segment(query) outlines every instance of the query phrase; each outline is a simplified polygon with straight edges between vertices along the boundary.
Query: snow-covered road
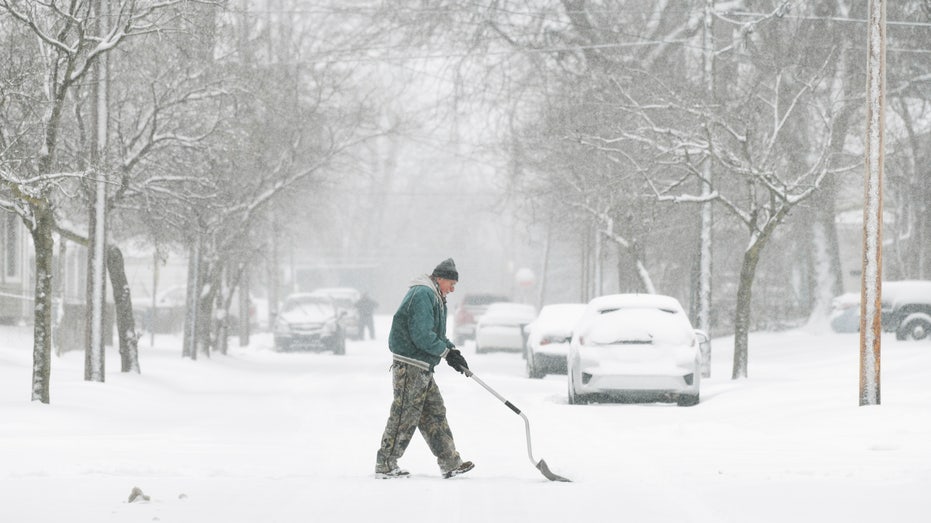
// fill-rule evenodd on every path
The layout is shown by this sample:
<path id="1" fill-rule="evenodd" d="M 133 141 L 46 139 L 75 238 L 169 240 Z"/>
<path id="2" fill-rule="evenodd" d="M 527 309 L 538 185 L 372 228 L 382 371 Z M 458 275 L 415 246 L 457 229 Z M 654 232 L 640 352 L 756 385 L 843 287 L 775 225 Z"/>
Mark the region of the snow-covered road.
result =
<path id="1" fill-rule="evenodd" d="M 480 386 L 441 364 L 436 378 L 446 400 L 451 426 L 463 458 L 477 463 L 466 476 L 444 481 L 422 438 L 417 434 L 401 464 L 414 476 L 405 480 L 374 480 L 373 461 L 390 403 L 389 355 L 382 341 L 349 341 L 347 355 L 273 352 L 269 335 L 254 336 L 250 347 L 232 347 L 232 355 L 182 360 L 179 339 L 166 336 L 141 344 L 141 375 L 119 374 L 117 354 L 109 353 L 106 384 L 83 382 L 83 354 L 71 353 L 54 359 L 50 406 L 30 402 L 31 338 L 27 328 L 1 327 L 0 368 L 0 522 L 323 522 L 530 521 L 743 522 L 868 521 L 925 522 L 931 509 L 927 493 L 931 483 L 931 343 L 883 340 L 882 406 L 857 407 L 858 339 L 856 334 L 761 333 L 751 335 L 749 380 L 730 381 L 731 338 L 714 339 L 713 377 L 703 382 L 702 403 L 689 409 L 665 404 L 567 405 L 565 376 L 528 380 L 519 354 L 476 355 L 469 344 L 463 349 L 473 371 L 530 417 L 534 455 L 573 483 L 548 482 L 528 459 L 523 421 Z M 151 498 L 146 503 L 127 503 L 134 486 Z M 387 332 L 388 317 L 378 317 L 380 334 Z"/>

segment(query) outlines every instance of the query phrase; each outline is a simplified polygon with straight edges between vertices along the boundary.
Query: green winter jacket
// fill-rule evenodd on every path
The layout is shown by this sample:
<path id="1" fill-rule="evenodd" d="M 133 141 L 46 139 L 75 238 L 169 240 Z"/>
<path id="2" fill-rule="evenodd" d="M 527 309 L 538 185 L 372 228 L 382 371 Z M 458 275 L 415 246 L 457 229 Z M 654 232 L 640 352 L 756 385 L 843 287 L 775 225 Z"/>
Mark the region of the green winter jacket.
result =
<path id="1" fill-rule="evenodd" d="M 446 336 L 446 321 L 447 309 L 438 288 L 427 274 L 413 280 L 408 291 L 394 315 L 388 341 L 394 360 L 414 365 L 431 371 L 454 345 Z"/>

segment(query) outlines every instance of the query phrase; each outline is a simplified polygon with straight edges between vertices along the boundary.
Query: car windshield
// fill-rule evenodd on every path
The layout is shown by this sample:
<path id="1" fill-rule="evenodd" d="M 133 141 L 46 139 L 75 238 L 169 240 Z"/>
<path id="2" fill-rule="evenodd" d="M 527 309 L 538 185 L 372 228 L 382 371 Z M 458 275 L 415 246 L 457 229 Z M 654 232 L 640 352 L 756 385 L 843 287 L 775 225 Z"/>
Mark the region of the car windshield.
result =
<path id="1" fill-rule="evenodd" d="M 507 297 L 499 295 L 487 294 L 477 294 L 473 295 L 467 295 L 462 302 L 466 305 L 488 305 L 497 302 L 503 302 L 508 301 Z"/>
<path id="2" fill-rule="evenodd" d="M 332 304 L 328 301 L 319 297 L 306 297 L 292 298 L 286 301 L 281 312 L 286 313 L 297 310 L 308 314 L 318 316 L 332 313 Z"/>

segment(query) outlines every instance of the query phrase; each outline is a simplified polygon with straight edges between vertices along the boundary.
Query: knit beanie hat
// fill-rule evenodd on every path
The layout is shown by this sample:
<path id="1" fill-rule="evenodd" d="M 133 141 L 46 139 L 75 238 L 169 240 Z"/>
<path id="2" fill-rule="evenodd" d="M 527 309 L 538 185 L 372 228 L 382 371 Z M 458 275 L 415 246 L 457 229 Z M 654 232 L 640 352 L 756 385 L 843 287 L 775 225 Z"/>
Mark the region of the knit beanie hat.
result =
<path id="1" fill-rule="evenodd" d="M 433 271 L 432 276 L 443 278 L 455 281 L 459 281 L 459 275 L 452 258 L 448 258 L 437 265 Z"/>

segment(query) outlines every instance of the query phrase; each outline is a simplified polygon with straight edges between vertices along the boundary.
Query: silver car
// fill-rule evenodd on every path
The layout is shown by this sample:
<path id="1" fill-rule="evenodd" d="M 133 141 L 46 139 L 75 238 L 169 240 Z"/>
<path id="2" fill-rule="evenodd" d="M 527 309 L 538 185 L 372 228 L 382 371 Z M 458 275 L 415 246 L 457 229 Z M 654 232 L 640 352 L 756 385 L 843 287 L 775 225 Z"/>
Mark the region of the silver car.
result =
<path id="1" fill-rule="evenodd" d="M 357 305 L 363 294 L 358 290 L 350 287 L 328 287 L 315 289 L 311 294 L 315 295 L 326 296 L 332 299 L 340 314 L 340 324 L 347 338 L 355 340 L 362 338 L 362 331 L 363 327 Z"/>
<path id="2" fill-rule="evenodd" d="M 693 329 L 681 305 L 675 298 L 660 295 L 620 294 L 597 298 L 590 303 L 573 333 L 568 356 L 568 397 L 571 404 L 587 403 L 592 400 L 645 401 L 673 401 L 682 406 L 691 406 L 699 403 L 702 372 L 702 343 L 707 337 L 702 333 Z"/>
<path id="3" fill-rule="evenodd" d="M 568 350 L 571 338 L 572 331 L 586 307 L 584 303 L 562 303 L 546 305 L 542 308 L 538 316 L 527 328 L 526 364 L 528 377 L 537 379 L 549 374 L 566 374 Z"/>
<path id="4" fill-rule="evenodd" d="M 339 356 L 345 354 L 346 345 L 344 331 L 339 321 L 343 314 L 331 298 L 322 295 L 305 293 L 297 293 L 288 296 L 276 318 L 273 331 L 276 351 L 308 350 L 315 351 L 331 351 Z"/>

